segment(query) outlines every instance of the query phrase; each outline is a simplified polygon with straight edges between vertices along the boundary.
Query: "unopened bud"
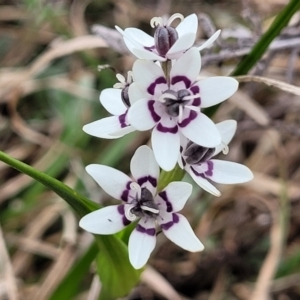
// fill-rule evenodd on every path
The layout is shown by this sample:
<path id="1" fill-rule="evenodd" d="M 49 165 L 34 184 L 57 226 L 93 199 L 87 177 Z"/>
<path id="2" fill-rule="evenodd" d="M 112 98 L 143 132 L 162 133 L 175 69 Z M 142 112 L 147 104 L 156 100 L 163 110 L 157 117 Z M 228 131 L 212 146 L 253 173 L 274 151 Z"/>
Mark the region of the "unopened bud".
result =
<path id="1" fill-rule="evenodd" d="M 174 28 L 170 26 L 158 26 L 155 31 L 154 38 L 156 49 L 159 54 L 163 56 L 166 54 L 176 41 L 178 38 L 178 34 L 175 28 Z"/>

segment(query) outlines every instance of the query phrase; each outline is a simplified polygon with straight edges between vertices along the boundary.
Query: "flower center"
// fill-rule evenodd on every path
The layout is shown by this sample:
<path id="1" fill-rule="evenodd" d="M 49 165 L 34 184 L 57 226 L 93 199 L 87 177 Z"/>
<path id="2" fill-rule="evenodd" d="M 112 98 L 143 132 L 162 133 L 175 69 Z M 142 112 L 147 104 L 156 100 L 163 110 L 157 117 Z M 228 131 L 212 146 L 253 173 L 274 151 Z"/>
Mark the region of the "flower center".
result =
<path id="1" fill-rule="evenodd" d="M 181 122 L 183 113 L 183 109 L 184 107 L 191 99 L 190 95 L 191 95 L 190 91 L 185 89 L 184 89 L 177 91 L 178 92 L 171 90 L 167 90 L 159 97 L 159 101 L 163 103 L 165 107 L 165 110 L 168 115 L 172 117 L 178 117 L 180 122 Z"/>
<path id="2" fill-rule="evenodd" d="M 126 216 L 129 220 L 134 220 L 138 217 L 142 217 L 147 216 L 152 218 L 156 218 L 159 214 L 159 210 L 158 206 L 154 201 L 152 193 L 146 188 L 141 188 L 138 184 L 134 183 L 131 184 L 131 189 L 136 190 L 136 196 L 128 207 L 127 212 L 125 212 Z"/>

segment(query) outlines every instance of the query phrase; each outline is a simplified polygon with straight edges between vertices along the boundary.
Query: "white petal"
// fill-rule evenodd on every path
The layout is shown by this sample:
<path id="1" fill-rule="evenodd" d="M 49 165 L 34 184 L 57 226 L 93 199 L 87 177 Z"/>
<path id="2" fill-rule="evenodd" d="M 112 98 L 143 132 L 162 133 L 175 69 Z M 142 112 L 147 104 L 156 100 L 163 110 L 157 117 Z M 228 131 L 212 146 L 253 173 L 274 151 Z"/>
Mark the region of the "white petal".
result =
<path id="1" fill-rule="evenodd" d="M 169 50 L 166 55 L 169 59 L 174 59 L 176 58 L 176 54 L 180 54 L 181 55 L 185 51 L 193 46 L 195 39 L 195 34 L 193 33 L 185 33 L 185 34 L 178 38 L 178 39 L 172 46 Z M 198 50 L 195 48 L 198 54 L 199 55 L 200 55 Z"/>
<path id="2" fill-rule="evenodd" d="M 136 129 L 132 126 L 129 125 L 129 126 L 124 127 L 119 129 L 119 130 L 109 134 L 110 138 L 112 136 L 113 138 L 118 137 L 116 138 L 121 137 L 129 133 L 136 131 Z"/>
<path id="3" fill-rule="evenodd" d="M 121 89 L 109 88 L 103 90 L 100 95 L 100 101 L 107 111 L 113 115 L 120 115 L 125 113 L 127 109 L 122 100 L 121 95 Z"/>
<path id="4" fill-rule="evenodd" d="M 150 47 L 154 45 L 154 38 L 149 35 L 141 30 L 136 28 L 126 28 L 123 33 L 123 37 L 124 36 L 128 39 L 134 44 L 136 45 L 140 45 L 148 47 Z M 116 27 L 118 30 L 117 26 Z"/>
<path id="5" fill-rule="evenodd" d="M 199 53 L 196 48 L 191 48 L 176 61 L 172 68 L 170 73 L 171 83 L 171 89 L 173 89 L 176 85 L 176 83 L 178 76 L 182 77 L 184 82 L 187 84 L 184 88 L 189 88 L 193 82 L 194 82 L 198 75 L 200 71 L 201 65 L 201 59 Z"/>
<path id="6" fill-rule="evenodd" d="M 230 184 L 243 183 L 249 181 L 253 179 L 253 174 L 249 168 L 243 165 L 238 163 L 212 159 L 211 161 L 213 164 L 213 175 L 208 177 L 212 180 L 218 183 L 226 184 Z"/>
<path id="7" fill-rule="evenodd" d="M 132 126 L 127 126 L 123 128 L 122 129 L 121 124 L 118 116 L 112 116 L 110 117 L 104 118 L 85 125 L 84 127 L 83 125 L 83 131 L 93 136 L 100 137 L 98 138 L 115 139 L 123 136 L 126 134 L 135 130 Z"/>
<path id="8" fill-rule="evenodd" d="M 161 111 L 164 108 L 161 108 L 162 104 L 161 105 L 158 101 L 143 99 L 141 99 L 133 104 L 129 109 L 128 114 L 128 120 L 130 124 L 138 130 L 143 131 L 148 130 L 155 126 L 156 124 L 160 119 L 160 115 Z"/>
<path id="9" fill-rule="evenodd" d="M 126 44 L 129 49 L 134 55 L 140 59 L 154 60 L 161 61 L 165 61 L 168 59 L 159 55 L 154 52 L 147 50 L 143 48 L 141 48 L 133 47 L 129 48 L 129 43 L 125 41 L 127 40 L 125 39 L 124 39 Z"/>
<path id="10" fill-rule="evenodd" d="M 171 241 L 179 246 L 184 249 L 193 252 L 202 251 L 204 248 L 203 244 L 201 243 L 194 233 L 189 223 L 186 218 L 182 215 L 180 214 L 176 214 L 179 218 L 178 222 L 173 224 L 172 226 L 167 229 L 162 229 L 164 233 Z"/>
<path id="11" fill-rule="evenodd" d="M 137 101 L 146 97 L 148 97 L 148 93 L 147 96 L 144 91 L 143 93 L 143 89 L 141 85 L 136 82 L 133 82 L 129 87 L 128 91 L 130 103 L 132 105 Z"/>
<path id="12" fill-rule="evenodd" d="M 147 187 L 153 194 L 156 189 L 160 171 L 152 150 L 147 146 L 145 145 L 138 148 L 133 156 L 131 160 L 130 169 L 132 175 L 139 184 Z"/>
<path id="13" fill-rule="evenodd" d="M 139 83 L 146 95 L 154 95 L 158 94 L 159 95 L 164 91 L 168 89 L 167 82 L 163 71 L 161 67 L 151 61 L 143 60 L 137 60 L 133 66 L 133 72 L 135 81 Z"/>
<path id="14" fill-rule="evenodd" d="M 220 191 L 216 188 L 206 179 L 200 176 L 198 176 L 190 169 L 188 169 L 188 171 L 190 175 L 193 179 L 201 188 L 215 196 L 219 197 L 221 195 Z"/>
<path id="15" fill-rule="evenodd" d="M 123 199 L 121 197 L 124 191 L 127 190 L 127 183 L 132 182 L 131 178 L 120 171 L 105 165 L 91 164 L 86 167 L 87 173 L 93 177 L 93 178 L 105 192 L 114 198 L 119 200 Z"/>
<path id="16" fill-rule="evenodd" d="M 217 104 L 227 99 L 231 96 L 237 91 L 238 87 L 238 81 L 233 78 L 229 77 L 221 76 L 216 77 L 212 77 L 208 78 L 202 80 L 197 83 L 200 89 L 201 101 L 201 107 L 203 108 L 212 106 Z"/>
<path id="17" fill-rule="evenodd" d="M 123 216 L 118 210 L 119 205 L 115 205 L 111 206 L 108 206 L 104 208 L 97 210 L 86 215 L 79 221 L 79 226 L 85 230 L 94 234 L 113 234 L 122 230 L 125 226 L 123 222 Z"/>
<path id="18" fill-rule="evenodd" d="M 150 51 L 145 49 L 144 46 L 148 46 L 149 47 L 154 46 L 154 41 L 153 37 L 150 36 L 138 29 L 134 28 L 128 28 L 124 31 L 120 28 L 117 26 L 115 26 L 118 31 L 123 35 L 124 41 L 128 49 L 136 56 L 140 59 L 150 59 L 154 60 L 162 58 L 161 57 L 154 53 Z M 134 36 L 136 32 L 137 36 Z M 167 60 L 164 57 L 163 60 Z M 140 37 L 140 39 L 138 38 L 136 37 Z"/>
<path id="19" fill-rule="evenodd" d="M 157 162 L 162 169 L 166 171 L 171 171 L 175 166 L 177 162 L 180 152 L 179 153 L 180 147 L 180 137 L 176 123 L 168 126 L 169 128 L 173 128 L 175 132 L 163 132 L 164 128 L 162 129 L 157 125 L 153 130 L 151 139 L 153 151 Z M 169 124 L 165 123 L 163 126 L 167 126 Z M 177 133 L 176 130 L 177 127 Z"/>
<path id="20" fill-rule="evenodd" d="M 180 126 L 180 130 L 182 134 L 195 143 L 202 146 L 207 147 L 215 147 L 221 143 L 221 137 L 219 132 L 212 120 L 208 118 L 208 117 L 201 113 L 197 113 L 196 119 L 191 119 L 187 125 L 183 126 L 181 122 Z"/>
<path id="21" fill-rule="evenodd" d="M 143 267 L 147 262 L 150 256 L 150 255 L 154 248 L 156 243 L 155 226 L 154 220 L 148 219 L 146 223 L 144 219 L 141 219 L 136 229 L 134 229 L 130 236 L 128 245 L 129 257 L 130 261 L 134 268 L 139 269 Z M 154 232 L 154 235 L 151 234 Z"/>
<path id="22" fill-rule="evenodd" d="M 168 212 L 177 212 L 181 210 L 190 196 L 192 192 L 192 185 L 188 183 L 184 182 L 171 182 L 165 189 L 158 194 L 158 198 L 159 197 L 163 199 L 163 201 L 168 202 L 171 207 L 170 206 Z"/>
<path id="23" fill-rule="evenodd" d="M 204 48 L 208 48 L 219 36 L 221 32 L 221 30 L 216 31 L 206 42 L 205 42 L 199 47 L 197 48 L 199 52 L 200 51 L 204 49 Z"/>
<path id="24" fill-rule="evenodd" d="M 222 141 L 222 142 L 223 143 L 216 147 L 214 154 L 215 155 L 216 155 L 221 152 L 224 148 L 224 146 L 228 145 L 232 139 L 236 131 L 237 126 L 237 122 L 234 120 L 227 120 L 216 124 L 216 126 L 220 133 Z"/>
<path id="25" fill-rule="evenodd" d="M 176 27 L 176 31 L 177 31 L 179 37 L 183 35 L 188 32 L 194 33 L 196 35 L 198 27 L 198 19 L 195 13 L 190 15 L 184 18 L 184 20 Z"/>

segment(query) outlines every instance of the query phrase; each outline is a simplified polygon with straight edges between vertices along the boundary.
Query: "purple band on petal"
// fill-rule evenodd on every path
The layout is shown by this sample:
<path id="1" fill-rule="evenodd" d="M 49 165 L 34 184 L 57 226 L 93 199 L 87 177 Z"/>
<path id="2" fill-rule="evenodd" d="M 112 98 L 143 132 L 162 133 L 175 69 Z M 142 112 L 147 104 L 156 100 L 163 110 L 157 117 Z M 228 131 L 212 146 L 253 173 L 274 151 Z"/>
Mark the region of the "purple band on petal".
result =
<path id="1" fill-rule="evenodd" d="M 209 160 L 209 161 L 206 162 L 207 166 L 208 166 L 208 170 L 203 173 L 201 173 L 197 172 L 191 165 L 191 169 L 197 177 L 198 176 L 199 176 L 206 179 L 208 177 L 206 176 L 211 177 L 213 174 L 213 166 L 214 168 L 213 162 Z"/>
<path id="2" fill-rule="evenodd" d="M 171 82 L 172 85 L 174 85 L 179 82 L 183 81 L 185 85 L 186 88 L 189 88 L 191 84 L 191 81 L 185 76 L 181 76 L 180 75 L 172 77 Z"/>
<path id="3" fill-rule="evenodd" d="M 147 235 L 154 236 L 156 232 L 155 228 L 145 228 L 139 224 L 138 224 L 136 228 L 136 230 L 142 233 L 146 233 Z"/>
<path id="4" fill-rule="evenodd" d="M 124 205 L 118 205 L 118 212 L 122 215 L 126 214 L 125 213 L 125 210 Z"/>
<path id="5" fill-rule="evenodd" d="M 190 122 L 194 120 L 198 115 L 198 113 L 192 110 L 190 110 L 189 116 L 187 118 L 183 119 L 184 120 L 180 123 L 177 124 L 181 127 L 185 127 L 190 124 Z"/>
<path id="6" fill-rule="evenodd" d="M 194 95 L 199 94 L 200 90 L 200 88 L 196 85 L 195 85 L 191 87 L 190 90 Z M 199 97 L 200 98 L 195 98 L 192 103 L 193 106 L 200 106 L 201 102 L 201 98 Z"/>
<path id="7" fill-rule="evenodd" d="M 147 88 L 147 92 L 151 95 L 154 95 L 155 93 L 155 91 L 156 85 L 161 84 L 166 84 L 167 82 L 166 78 L 162 76 L 162 77 L 157 78 L 154 82 L 150 84 L 151 85 Z"/>
<path id="8" fill-rule="evenodd" d="M 124 226 L 126 226 L 130 224 L 132 222 L 126 218 L 125 215 L 125 209 L 124 205 L 119 205 L 117 209 L 118 209 L 119 214 L 122 215 L 122 221 Z"/>
<path id="9" fill-rule="evenodd" d="M 144 49 L 149 51 L 152 52 L 153 52 L 154 49 L 155 51 L 155 45 L 149 47 L 145 46 L 144 45 Z"/>
<path id="10" fill-rule="evenodd" d="M 202 173 L 197 172 L 192 166 L 190 167 L 193 172 L 196 176 L 199 176 L 205 179 L 206 179 L 205 175 L 206 174 Z"/>
<path id="11" fill-rule="evenodd" d="M 208 169 L 205 173 L 205 175 L 210 176 L 214 175 L 213 174 L 213 162 L 209 160 L 209 161 L 206 162 L 208 166 Z"/>
<path id="12" fill-rule="evenodd" d="M 154 187 L 158 186 L 157 185 L 157 179 L 149 175 L 147 176 L 142 177 L 137 180 L 137 182 L 141 187 L 144 183 L 148 182 Z"/>
<path id="13" fill-rule="evenodd" d="M 154 100 L 150 100 L 149 102 L 148 100 L 148 108 L 150 111 L 152 117 L 155 122 L 157 122 L 162 118 L 155 112 L 154 105 L 155 101 Z"/>
<path id="14" fill-rule="evenodd" d="M 126 122 L 126 118 L 128 110 L 126 110 L 126 112 L 118 117 L 121 127 L 122 128 L 127 127 L 128 125 Z"/>
<path id="15" fill-rule="evenodd" d="M 174 225 L 174 224 L 179 222 L 179 216 L 176 214 L 174 213 L 172 214 L 173 220 L 167 223 L 163 224 L 161 224 L 161 227 L 163 230 L 167 230 Z"/>
<path id="16" fill-rule="evenodd" d="M 166 203 L 167 208 L 166 211 L 168 212 L 172 212 L 173 210 L 173 209 L 172 205 L 167 196 L 167 195 L 166 191 L 163 191 L 159 193 L 159 195 Z"/>
<path id="17" fill-rule="evenodd" d="M 129 181 L 126 185 L 126 188 L 122 193 L 120 197 L 120 199 L 124 201 L 125 202 L 129 201 L 128 200 L 128 197 L 130 189 L 130 185 L 132 182 L 133 181 Z"/>
<path id="18" fill-rule="evenodd" d="M 176 125 L 173 127 L 166 127 L 164 126 L 160 123 L 158 123 L 157 128 L 158 131 L 165 133 L 169 133 L 176 134 L 178 131 L 178 126 Z"/>

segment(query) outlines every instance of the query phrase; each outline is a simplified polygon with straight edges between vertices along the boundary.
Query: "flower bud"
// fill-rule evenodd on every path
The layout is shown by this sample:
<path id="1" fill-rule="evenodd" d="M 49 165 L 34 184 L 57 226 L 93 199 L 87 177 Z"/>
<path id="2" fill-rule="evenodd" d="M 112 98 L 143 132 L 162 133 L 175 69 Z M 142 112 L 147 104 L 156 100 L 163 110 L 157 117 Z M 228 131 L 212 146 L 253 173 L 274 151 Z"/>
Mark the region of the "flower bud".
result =
<path id="1" fill-rule="evenodd" d="M 159 54 L 163 56 L 166 54 L 176 41 L 178 38 L 178 34 L 175 28 L 174 28 L 170 26 L 158 26 L 155 31 L 154 38 L 156 49 Z"/>

